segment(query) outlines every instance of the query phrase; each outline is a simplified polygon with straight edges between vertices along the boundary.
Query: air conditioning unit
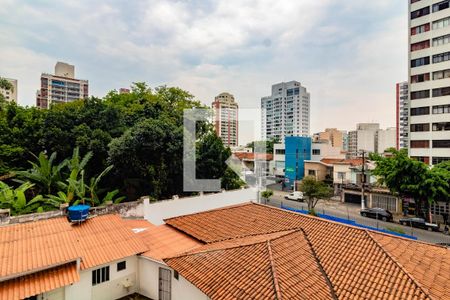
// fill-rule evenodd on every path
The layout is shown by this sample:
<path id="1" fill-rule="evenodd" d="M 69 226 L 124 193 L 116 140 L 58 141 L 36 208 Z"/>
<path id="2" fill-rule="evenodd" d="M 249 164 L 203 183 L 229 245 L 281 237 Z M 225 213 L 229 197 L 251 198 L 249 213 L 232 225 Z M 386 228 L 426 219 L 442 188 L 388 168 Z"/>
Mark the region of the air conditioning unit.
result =
<path id="1" fill-rule="evenodd" d="M 128 290 L 130 288 L 135 284 L 128 278 L 127 278 L 121 282 L 121 285 Z"/>

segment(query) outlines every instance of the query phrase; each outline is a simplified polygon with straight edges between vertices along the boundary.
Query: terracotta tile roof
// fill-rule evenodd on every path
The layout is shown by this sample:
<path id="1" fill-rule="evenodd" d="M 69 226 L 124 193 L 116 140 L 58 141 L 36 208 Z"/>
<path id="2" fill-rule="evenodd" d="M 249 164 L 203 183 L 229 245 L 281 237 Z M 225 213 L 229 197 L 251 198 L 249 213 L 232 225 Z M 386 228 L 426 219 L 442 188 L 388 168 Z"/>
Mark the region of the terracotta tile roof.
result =
<path id="1" fill-rule="evenodd" d="M 345 164 L 353 166 L 357 166 L 362 165 L 362 157 L 360 160 L 359 158 L 353 159 L 340 159 L 328 158 L 324 158 L 320 160 L 322 161 L 321 162 L 332 165 L 335 164 Z"/>
<path id="2" fill-rule="evenodd" d="M 14 293 L 17 286 L 14 282 L 26 282 L 31 290 L 45 287 L 47 278 L 52 281 L 51 286 L 55 288 L 65 285 L 68 277 L 78 281 L 78 277 L 69 277 L 65 271 L 60 270 L 61 276 L 65 276 L 66 281 L 52 275 L 51 270 L 61 265 L 81 259 L 81 269 L 85 269 L 144 252 L 148 250 L 147 246 L 125 225 L 123 220 L 117 215 L 104 215 L 91 218 L 79 225 L 71 225 L 65 217 L 57 218 L 34 222 L 4 226 L 0 227 L 0 282 L 12 282 L 0 290 L 10 289 L 3 293 Z"/>
<path id="3" fill-rule="evenodd" d="M 200 246 L 204 244 L 201 242 L 185 234 L 170 226 L 164 224 L 159 226 L 155 226 L 144 231 L 142 231 L 137 234 L 142 240 L 149 250 L 141 255 L 157 260 L 162 260 L 162 258 L 167 257 L 174 256 Z"/>
<path id="4" fill-rule="evenodd" d="M 256 157 L 256 159 L 269 161 L 272 160 L 273 160 L 273 154 L 267 153 L 252 153 L 240 152 L 236 152 L 238 153 L 234 153 L 233 155 L 240 160 L 255 160 L 255 155 Z"/>
<path id="5" fill-rule="evenodd" d="M 323 299 L 333 299 L 334 291 L 324 275 L 304 234 L 301 230 L 257 236 L 229 241 L 219 242 L 201 247 L 187 254 L 164 260 L 168 265 L 176 270 L 184 277 L 195 285 L 212 299 Z"/>
<path id="6" fill-rule="evenodd" d="M 437 246 L 433 246 L 425 243 L 415 242 L 405 239 L 395 239 L 385 235 L 372 233 L 374 239 L 378 241 L 386 251 L 406 269 L 412 276 L 415 279 L 421 283 L 423 288 L 428 291 L 436 299 L 450 299 L 450 250 Z"/>
<path id="7" fill-rule="evenodd" d="M 6 276 L 10 277 L 22 273 L 45 268 L 73 261 L 80 257 L 80 253 L 78 249 L 73 246 L 73 234 L 71 226 L 65 218 L 59 218 L 41 221 L 0 227 L 0 280 Z"/>
<path id="8" fill-rule="evenodd" d="M 310 244 L 311 250 L 332 285 L 338 299 L 431 299 L 450 299 L 450 290 L 447 285 L 450 280 L 449 266 L 450 262 L 450 251 L 440 247 L 378 233 L 310 216 L 298 214 L 257 204 L 246 204 L 168 219 L 166 223 L 198 239 L 211 244 L 202 247 L 216 250 L 218 245 L 225 248 L 229 245 L 250 243 L 259 239 L 258 235 L 272 234 L 276 238 L 277 232 L 301 229 L 305 234 L 305 238 Z M 188 267 L 190 257 L 180 265 L 182 269 Z M 200 248 L 190 255 L 202 257 Z M 195 275 L 187 274 L 189 280 L 190 276 L 206 276 L 201 272 Z M 244 255 L 237 260 L 249 260 Z M 318 281 L 324 279 L 313 274 Z M 419 259 L 428 252 L 424 260 Z M 226 276 L 222 272 L 215 276 Z M 179 266 L 175 264 L 175 270 Z M 241 280 L 246 279 L 242 275 Z"/>
<path id="9" fill-rule="evenodd" d="M 143 219 L 122 219 L 126 227 L 130 229 L 134 232 L 136 233 L 142 231 L 147 230 L 147 229 L 156 227 L 157 226 L 148 221 Z"/>
<path id="10" fill-rule="evenodd" d="M 80 225 L 71 226 L 76 239 L 76 247 L 80 249 L 82 260 L 81 265 L 81 269 L 85 269 L 130 256 L 145 252 L 149 249 L 142 242 L 130 229 L 124 226 L 124 222 L 119 215 L 108 214 L 91 218 Z"/>
<path id="11" fill-rule="evenodd" d="M 79 281 L 79 273 L 77 272 L 76 263 L 72 263 L 70 264 L 47 270 L 2 282 L 0 282 L 0 299 L 5 300 L 11 300 L 22 299 L 56 289 Z"/>

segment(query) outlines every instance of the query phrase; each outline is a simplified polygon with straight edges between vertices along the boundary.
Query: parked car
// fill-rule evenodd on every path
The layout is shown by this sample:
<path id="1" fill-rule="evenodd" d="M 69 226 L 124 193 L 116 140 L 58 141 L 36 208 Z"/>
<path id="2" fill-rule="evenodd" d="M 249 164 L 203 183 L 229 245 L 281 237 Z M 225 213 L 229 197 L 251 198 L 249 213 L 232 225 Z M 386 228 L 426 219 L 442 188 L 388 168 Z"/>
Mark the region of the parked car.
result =
<path id="1" fill-rule="evenodd" d="M 400 219 L 399 221 L 401 225 L 410 226 L 418 228 L 425 229 L 431 231 L 439 231 L 439 226 L 436 224 L 428 223 L 422 218 L 403 218 L 405 219 Z"/>
<path id="2" fill-rule="evenodd" d="M 284 198 L 288 200 L 291 200 L 303 202 L 303 193 L 299 191 L 294 191 L 296 192 L 292 192 L 285 196 Z"/>
<path id="3" fill-rule="evenodd" d="M 374 218 L 377 219 L 381 220 L 385 222 L 391 222 L 393 221 L 393 217 L 392 213 L 387 210 L 380 208 L 368 208 L 360 211 L 360 215 L 364 217 Z"/>

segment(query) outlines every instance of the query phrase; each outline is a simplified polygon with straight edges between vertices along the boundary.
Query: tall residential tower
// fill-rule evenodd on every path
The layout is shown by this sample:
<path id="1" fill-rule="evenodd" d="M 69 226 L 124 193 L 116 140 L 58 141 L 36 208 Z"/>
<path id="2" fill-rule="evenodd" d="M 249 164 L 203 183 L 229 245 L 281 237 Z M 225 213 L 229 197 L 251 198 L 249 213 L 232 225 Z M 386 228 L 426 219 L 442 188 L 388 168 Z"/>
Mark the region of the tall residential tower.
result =
<path id="1" fill-rule="evenodd" d="M 16 79 L 4 78 L 7 81 L 11 84 L 12 88 L 11 90 L 0 88 L 0 94 L 2 94 L 4 98 L 7 102 L 13 102 L 17 103 L 18 101 L 18 82 Z"/>
<path id="2" fill-rule="evenodd" d="M 224 145 L 230 147 L 234 147 L 238 146 L 238 106 L 233 95 L 229 93 L 222 93 L 216 96 L 212 106 L 214 113 L 214 121 L 213 121 L 216 133 L 222 140 Z"/>
<path id="3" fill-rule="evenodd" d="M 283 82 L 272 86 L 272 95 L 261 99 L 262 117 L 262 140 L 278 139 L 283 142 L 286 136 L 309 136 L 310 132 L 310 95 L 305 87 L 301 86 L 300 82 L 297 81 Z"/>
<path id="4" fill-rule="evenodd" d="M 86 80 L 75 79 L 75 66 L 62 62 L 58 62 L 55 66 L 55 75 L 42 73 L 41 78 L 41 87 L 37 92 L 36 107 L 48 109 L 52 104 L 69 102 L 88 97 L 88 81 Z"/>
<path id="5" fill-rule="evenodd" d="M 402 82 L 396 84 L 396 149 L 408 149 L 409 125 L 409 95 L 408 82 Z"/>
<path id="6" fill-rule="evenodd" d="M 436 164 L 442 161 L 450 160 L 450 0 L 409 0 L 409 72 L 410 106 L 409 120 L 410 124 L 409 151 L 410 156 L 430 164 Z"/>

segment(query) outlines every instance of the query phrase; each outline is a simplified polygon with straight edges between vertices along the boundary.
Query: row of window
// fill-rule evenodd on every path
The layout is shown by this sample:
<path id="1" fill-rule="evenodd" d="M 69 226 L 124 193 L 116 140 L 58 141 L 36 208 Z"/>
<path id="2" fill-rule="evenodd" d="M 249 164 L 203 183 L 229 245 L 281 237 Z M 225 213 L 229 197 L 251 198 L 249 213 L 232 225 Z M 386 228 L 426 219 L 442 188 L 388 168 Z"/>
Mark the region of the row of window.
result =
<path id="1" fill-rule="evenodd" d="M 450 113 L 450 104 L 448 105 L 437 105 L 432 107 L 432 114 L 445 114 Z M 430 113 L 430 107 L 426 106 L 427 107 L 423 107 L 411 108 L 411 116 L 429 115 Z"/>
<path id="2" fill-rule="evenodd" d="M 446 69 L 444 70 L 436 71 L 432 73 L 432 79 L 434 80 L 438 80 L 448 78 L 450 78 L 450 69 Z M 425 74 L 420 74 L 411 76 L 411 83 L 418 83 L 428 81 L 430 80 L 430 74 L 428 73 L 423 73 Z"/>
<path id="3" fill-rule="evenodd" d="M 430 148 L 430 141 L 428 140 L 419 140 L 415 141 L 411 141 L 410 146 L 411 144 L 411 148 L 417 149 L 418 148 Z M 450 140 L 433 140 L 432 143 L 432 148 L 450 148 Z"/>
<path id="4" fill-rule="evenodd" d="M 430 124 L 428 123 L 423 123 L 421 124 L 411 124 L 410 128 L 411 130 L 411 132 L 426 132 L 430 131 Z M 433 123 L 432 126 L 432 131 L 450 131 L 450 122 L 439 122 L 437 123 Z"/>
<path id="5" fill-rule="evenodd" d="M 92 271 L 92 286 L 105 282 L 110 280 L 110 266 L 106 266 Z M 126 261 L 122 261 L 117 263 L 117 271 L 121 271 L 126 269 Z"/>
<path id="6" fill-rule="evenodd" d="M 410 96 L 412 101 L 413 100 L 428 98 L 430 97 L 430 90 L 423 90 L 419 91 L 411 92 Z M 444 88 L 440 88 L 432 89 L 432 97 L 450 96 L 450 87 L 442 87 Z"/>
<path id="7" fill-rule="evenodd" d="M 435 30 L 439 29 L 444 28 L 450 25 L 450 17 L 445 17 L 445 18 L 434 21 L 433 21 L 432 25 L 432 29 Z M 425 23 L 427 24 L 424 24 L 411 28 L 411 36 L 419 34 L 430 31 L 431 28 L 430 23 Z"/>
<path id="8" fill-rule="evenodd" d="M 410 141 L 410 147 L 413 148 L 430 148 L 430 141 L 428 140 L 412 140 L 414 141 Z M 432 148 L 450 148 L 450 140 L 433 140 L 432 143 Z"/>

